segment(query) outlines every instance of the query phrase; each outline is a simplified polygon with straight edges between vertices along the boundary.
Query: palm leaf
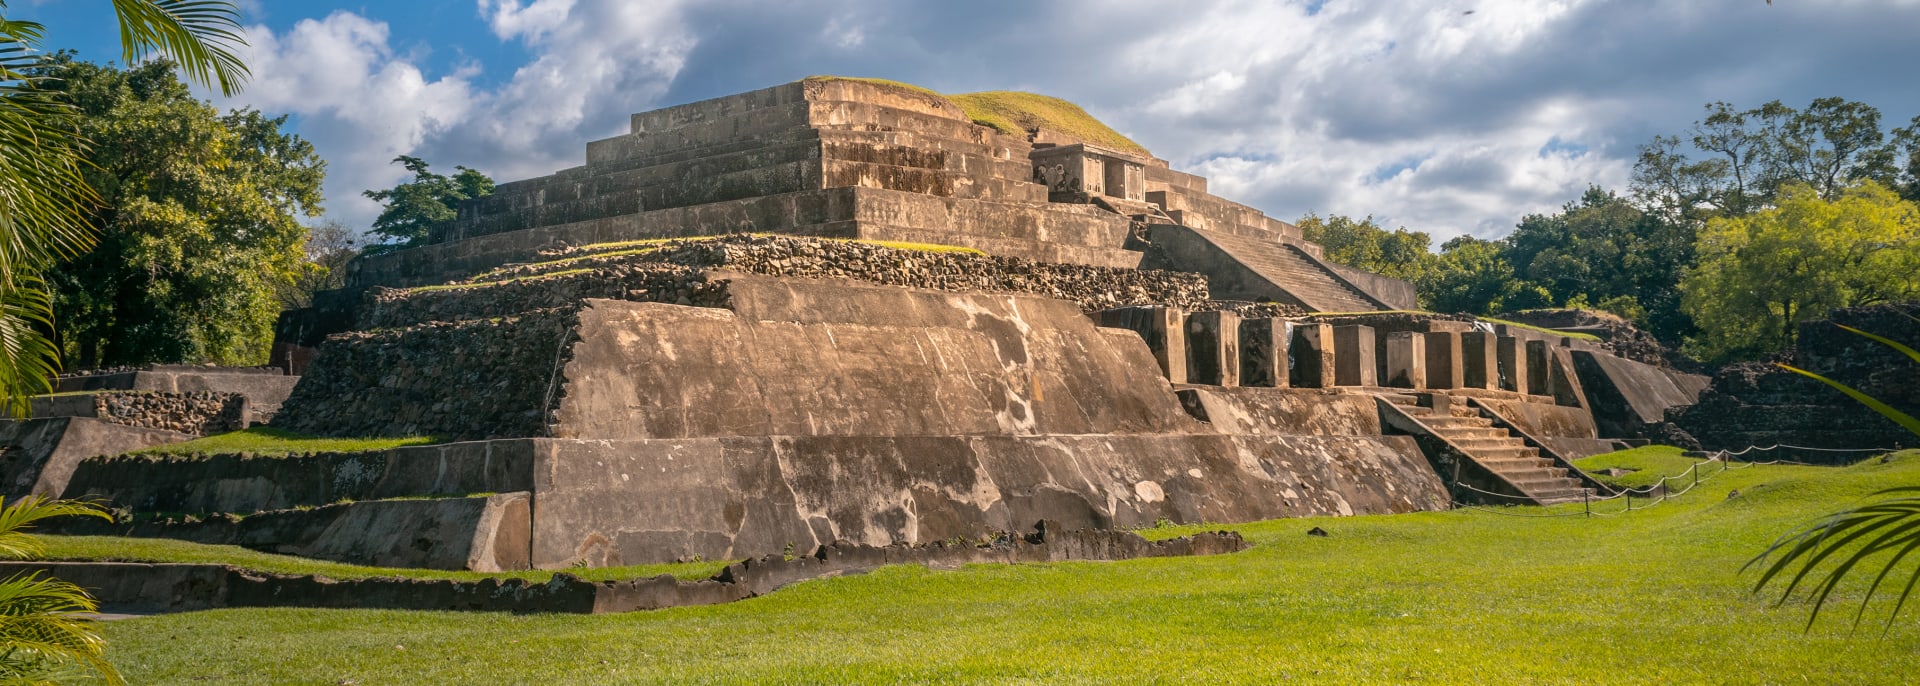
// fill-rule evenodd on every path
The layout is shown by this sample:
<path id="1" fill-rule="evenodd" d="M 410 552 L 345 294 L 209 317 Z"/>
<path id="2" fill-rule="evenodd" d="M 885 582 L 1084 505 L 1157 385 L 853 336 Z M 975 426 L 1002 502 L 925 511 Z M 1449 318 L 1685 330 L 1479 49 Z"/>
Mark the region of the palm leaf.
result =
<path id="1" fill-rule="evenodd" d="M 37 539 L 23 531 L 38 521 L 54 517 L 75 516 L 101 517 L 111 520 L 111 515 L 98 505 L 79 501 L 59 500 L 50 500 L 37 496 L 28 496 L 0 509 L 0 559 L 34 559 L 44 553 L 44 547 Z"/>
<path id="2" fill-rule="evenodd" d="M 1815 373 L 1784 364 L 1778 364 L 1782 369 L 1814 379 L 1833 387 L 1914 433 L 1920 436 L 1920 420 L 1847 385 Z"/>
<path id="3" fill-rule="evenodd" d="M 1806 627 L 1810 630 L 1829 596 L 1855 567 L 1885 553 L 1893 553 L 1883 561 L 1883 568 L 1866 591 L 1854 620 L 1855 626 L 1863 619 L 1866 607 L 1897 568 L 1920 548 L 1920 487 L 1902 487 L 1883 490 L 1875 496 L 1904 495 L 1836 513 L 1815 523 L 1784 535 L 1765 551 L 1748 562 L 1744 569 L 1764 564 L 1765 571 L 1752 590 L 1759 593 L 1775 579 L 1789 579 L 1776 606 L 1793 597 L 1803 582 L 1814 577 L 1809 595 L 1813 606 Z M 1889 629 L 1920 582 L 1920 568 L 1912 572 L 1887 619 Z M 1830 558 L 1836 563 L 1822 572 L 1816 570 Z M 1798 566 L 1790 578 L 1785 572 Z"/>
<path id="4" fill-rule="evenodd" d="M 223 0 L 111 0 L 119 19 L 124 58 L 128 64 L 134 64 L 155 53 L 171 56 L 191 80 L 199 84 L 217 86 L 223 95 L 236 94 L 250 74 L 235 50 L 246 45 L 240 23 L 240 14 L 234 3 Z"/>
<path id="5" fill-rule="evenodd" d="M 68 667 L 77 665 L 101 677 L 110 684 L 123 684 L 124 680 L 104 657 L 104 642 L 98 631 L 98 625 L 89 615 L 98 609 L 95 601 L 82 589 L 70 583 L 41 577 L 37 573 L 0 581 L 0 644 L 5 646 L 4 656 L 0 656 L 0 680 L 9 683 L 53 683 Z"/>

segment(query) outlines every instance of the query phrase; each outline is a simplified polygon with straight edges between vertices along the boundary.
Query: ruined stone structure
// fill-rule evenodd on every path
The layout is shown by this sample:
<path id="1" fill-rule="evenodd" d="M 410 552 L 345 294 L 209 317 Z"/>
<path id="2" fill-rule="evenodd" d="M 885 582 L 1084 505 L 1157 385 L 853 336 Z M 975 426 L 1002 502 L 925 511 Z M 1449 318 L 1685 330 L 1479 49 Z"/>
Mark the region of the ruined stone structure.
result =
<path id="1" fill-rule="evenodd" d="M 1738 363 L 1721 368 L 1697 404 L 1673 409 L 1667 418 L 1709 450 L 1740 450 L 1750 446 L 1783 448 L 1760 453 L 1761 459 L 1789 459 L 1819 463 L 1845 463 L 1886 449 L 1920 446 L 1920 437 L 1821 382 L 1782 369 L 1770 363 Z M 1920 416 L 1920 365 L 1891 347 L 1841 329 L 1837 324 L 1872 333 L 1910 347 L 1920 347 L 1920 303 L 1901 303 L 1836 310 L 1825 320 L 1800 324 L 1796 344 L 1787 363 L 1848 385 L 1907 414 Z"/>
<path id="2" fill-rule="evenodd" d="M 66 495 L 108 498 L 136 512 L 120 533 L 179 537 L 352 562 L 487 570 L 754 557 L 839 542 L 876 546 L 974 538 L 1050 520 L 1072 529 L 1428 510 L 1465 498 L 1560 503 L 1599 488 L 1569 460 L 1608 449 L 1700 388 L 1699 380 L 1548 331 L 1404 312 L 1414 304 L 1411 285 L 1329 262 L 1295 227 L 1208 193 L 1205 179 L 1170 169 L 1165 161 L 1038 128 L 1012 135 L 975 123 L 951 100 L 912 88 L 847 80 L 815 79 L 633 116 L 632 133 L 588 144 L 585 166 L 500 186 L 495 195 L 469 202 L 424 245 L 356 260 L 347 287 L 283 318 L 275 359 L 305 374 L 272 421 L 274 426 L 328 436 L 433 435 L 453 442 L 373 453 L 88 460 L 72 473 Z"/>

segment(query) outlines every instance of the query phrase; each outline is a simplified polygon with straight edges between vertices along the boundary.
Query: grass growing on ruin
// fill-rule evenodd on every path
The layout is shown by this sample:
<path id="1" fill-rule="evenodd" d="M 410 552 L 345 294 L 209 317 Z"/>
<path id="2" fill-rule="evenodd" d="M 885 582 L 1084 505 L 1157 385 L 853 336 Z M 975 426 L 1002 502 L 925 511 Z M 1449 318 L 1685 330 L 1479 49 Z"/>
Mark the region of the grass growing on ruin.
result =
<path id="1" fill-rule="evenodd" d="M 1574 460 L 1576 466 L 1608 485 L 1625 488 L 1642 488 L 1659 482 L 1663 477 L 1676 476 L 1685 472 L 1704 460 L 1683 456 L 1684 449 L 1670 446 L 1652 445 Z M 1629 473 L 1617 477 L 1609 476 L 1603 472 L 1610 469 L 1627 469 Z"/>
<path id="2" fill-rule="evenodd" d="M 988 91 L 948 96 L 976 123 L 990 127 L 1006 134 L 1025 137 L 1029 130 L 1038 128 L 1051 129 L 1100 146 L 1150 157 L 1146 148 L 1109 127 L 1073 103 L 1057 98 L 1033 93 L 1013 91 Z"/>
<path id="3" fill-rule="evenodd" d="M 375 438 L 338 438 L 316 437 L 269 427 L 253 427 L 243 430 L 209 436 L 194 440 L 146 448 L 132 453 L 138 455 L 174 455 L 251 453 L 262 456 L 279 456 L 323 452 L 366 452 L 440 442 L 437 438 L 428 436 Z"/>
<path id="4" fill-rule="evenodd" d="M 1846 468 L 1756 466 L 1728 472 L 1665 504 L 1615 517 L 1520 517 L 1548 513 L 1537 508 L 1287 520 L 1236 525 L 1256 546 L 1236 555 L 1117 562 L 970 566 L 954 572 L 895 566 L 870 574 L 802 583 L 763 597 L 726 605 L 595 617 L 300 609 L 238 609 L 149 617 L 108 624 L 109 654 L 134 683 L 922 683 L 926 682 L 1221 683 L 1904 683 L 1920 670 L 1920 617 L 1913 609 L 1883 637 L 1871 612 L 1872 630 L 1848 637 L 1845 612 L 1824 613 L 1811 633 L 1802 633 L 1807 607 L 1749 593 L 1754 577 L 1738 568 L 1780 534 L 1890 485 L 1920 483 L 1920 452 Z M 1844 587 L 1840 603 L 1858 602 L 1859 585 Z"/>
<path id="5" fill-rule="evenodd" d="M 100 536 L 49 536 L 41 536 L 48 549 L 45 559 L 67 561 L 96 561 L 225 564 L 261 572 L 291 575 L 321 575 L 336 579 L 356 579 L 380 577 L 467 581 L 489 578 L 518 578 L 538 582 L 548 581 L 555 572 L 546 570 L 492 573 L 443 570 L 370 567 L 266 553 L 237 546 L 200 544 L 178 540 Z M 644 578 L 667 573 L 683 579 L 703 579 L 719 572 L 728 561 L 705 561 L 688 563 L 569 569 L 568 573 L 593 581 Z"/>
<path id="6" fill-rule="evenodd" d="M 581 268 L 560 271 L 532 274 L 511 278 L 488 280 L 477 280 L 462 282 L 415 287 L 407 289 L 409 292 L 416 293 L 490 287 L 523 281 L 570 276 L 592 272 L 591 269 Z"/>

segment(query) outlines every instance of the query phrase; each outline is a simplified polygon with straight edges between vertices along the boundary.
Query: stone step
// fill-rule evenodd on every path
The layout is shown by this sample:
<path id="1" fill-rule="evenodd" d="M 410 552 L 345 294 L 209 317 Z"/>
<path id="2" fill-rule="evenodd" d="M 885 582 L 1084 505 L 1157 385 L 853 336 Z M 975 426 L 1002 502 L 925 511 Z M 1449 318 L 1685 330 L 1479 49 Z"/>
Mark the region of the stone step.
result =
<path id="1" fill-rule="evenodd" d="M 1042 262 L 1080 264 L 1129 269 L 1138 268 L 1144 254 L 1118 248 L 1078 245 L 1013 237 L 982 236 L 977 234 L 864 224 L 859 227 L 861 239 L 923 243 L 971 247 L 993 255 L 1022 257 Z"/>
<path id="2" fill-rule="evenodd" d="M 1444 436 L 1457 445 L 1471 452 L 1503 450 L 1534 450 L 1521 439 L 1509 436 L 1487 437 L 1457 437 L 1449 432 L 1436 429 Z"/>
<path id="3" fill-rule="evenodd" d="M 819 187 L 819 164 L 805 160 L 705 178 L 647 186 L 630 190 L 601 194 L 577 200 L 540 204 L 518 211 L 457 220 L 445 226 L 443 241 L 565 224 L 654 210 L 683 207 L 802 191 Z"/>
<path id="4" fill-rule="evenodd" d="M 738 141 L 742 139 L 770 135 L 790 135 L 794 130 L 809 128 L 809 103 L 799 102 L 744 111 L 736 115 L 657 131 L 643 131 L 587 143 L 587 163 L 591 164 L 643 157 Z"/>
<path id="5" fill-rule="evenodd" d="M 1437 430 L 1443 427 L 1450 428 L 1490 428 L 1494 425 L 1490 419 L 1474 417 L 1458 417 L 1450 416 L 1431 416 L 1425 421 Z"/>
<path id="6" fill-rule="evenodd" d="M 721 176 L 820 158 L 820 142 L 816 140 L 801 140 L 761 146 L 722 154 L 656 164 L 615 169 L 610 166 L 589 167 L 587 174 L 568 177 L 554 175 L 499 188 L 491 195 L 461 204 L 461 220 L 497 214 L 520 211 L 543 204 L 583 200 L 598 196 L 699 179 L 715 179 Z"/>
<path id="7" fill-rule="evenodd" d="M 1046 189 L 1030 182 L 991 178 L 982 178 L 961 172 L 854 161 L 824 160 L 822 186 L 826 188 L 847 187 L 877 188 L 924 194 L 939 197 L 964 198 L 1011 203 L 1041 204 L 1046 202 Z"/>

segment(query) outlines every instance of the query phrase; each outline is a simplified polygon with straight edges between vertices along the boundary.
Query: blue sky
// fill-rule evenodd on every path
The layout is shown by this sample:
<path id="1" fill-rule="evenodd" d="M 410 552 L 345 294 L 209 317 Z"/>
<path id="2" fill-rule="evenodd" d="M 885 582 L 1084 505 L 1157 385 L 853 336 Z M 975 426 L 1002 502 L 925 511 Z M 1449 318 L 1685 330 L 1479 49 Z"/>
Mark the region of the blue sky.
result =
<path id="1" fill-rule="evenodd" d="M 817 73 L 889 77 L 947 92 L 1001 89 L 1036 91 L 1071 99 L 1180 168 L 1210 177 L 1214 191 L 1290 220 L 1309 212 L 1369 215 L 1435 235 L 1503 236 L 1526 213 L 1553 210 L 1593 184 L 1625 189 L 1636 149 L 1656 133 L 1681 134 L 1714 99 L 1748 108 L 1776 98 L 1796 107 L 1832 95 L 1880 107 L 1891 129 L 1920 115 L 1909 65 L 1920 64 L 1920 0 L 1468 0 L 1433 2 L 1378 0 L 981 0 L 965 3 L 906 3 L 883 0 L 432 0 L 377 3 L 244 1 L 254 77 L 246 92 L 215 104 L 287 114 L 329 162 L 327 219 L 363 229 L 376 211 L 359 191 L 390 186 L 404 175 L 387 161 L 400 153 L 425 157 L 438 168 L 473 166 L 505 182 L 580 164 L 586 141 L 623 133 L 631 112 L 758 88 Z M 9 16 L 48 23 L 50 47 L 76 48 L 86 60 L 117 59 L 107 0 L 13 0 Z"/>

